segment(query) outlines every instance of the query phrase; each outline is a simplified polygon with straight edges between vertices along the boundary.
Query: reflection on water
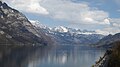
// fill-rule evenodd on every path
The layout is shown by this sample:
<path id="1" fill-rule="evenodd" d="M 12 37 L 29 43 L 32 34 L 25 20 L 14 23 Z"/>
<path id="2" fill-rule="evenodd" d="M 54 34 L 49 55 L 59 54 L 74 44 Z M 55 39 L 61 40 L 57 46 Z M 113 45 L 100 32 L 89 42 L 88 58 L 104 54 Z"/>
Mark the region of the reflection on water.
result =
<path id="1" fill-rule="evenodd" d="M 101 49 L 90 48 L 86 47 L 72 46 L 59 46 L 55 47 L 33 47 L 35 48 L 31 47 L 27 47 L 17 48 L 19 47 L 14 48 L 4 47 L 0 47 L 0 67 L 89 67 L 95 63 L 95 61 L 99 59 L 99 57 L 103 55 L 105 50 Z"/>

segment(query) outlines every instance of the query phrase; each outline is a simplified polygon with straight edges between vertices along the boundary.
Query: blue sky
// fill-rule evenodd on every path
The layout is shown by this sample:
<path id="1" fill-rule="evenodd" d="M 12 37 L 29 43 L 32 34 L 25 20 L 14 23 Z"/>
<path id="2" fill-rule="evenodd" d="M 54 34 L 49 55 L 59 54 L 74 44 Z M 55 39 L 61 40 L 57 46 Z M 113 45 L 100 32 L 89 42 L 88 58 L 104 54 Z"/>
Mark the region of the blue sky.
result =
<path id="1" fill-rule="evenodd" d="M 63 26 L 74 28 L 78 28 L 84 30 L 82 29 L 95 30 L 95 31 L 103 34 L 107 34 L 111 33 L 112 34 L 120 32 L 120 0 L 3 0 L 6 2 L 12 7 L 20 11 L 26 15 L 30 20 L 37 20 L 41 23 L 45 25 L 50 27 Z"/>

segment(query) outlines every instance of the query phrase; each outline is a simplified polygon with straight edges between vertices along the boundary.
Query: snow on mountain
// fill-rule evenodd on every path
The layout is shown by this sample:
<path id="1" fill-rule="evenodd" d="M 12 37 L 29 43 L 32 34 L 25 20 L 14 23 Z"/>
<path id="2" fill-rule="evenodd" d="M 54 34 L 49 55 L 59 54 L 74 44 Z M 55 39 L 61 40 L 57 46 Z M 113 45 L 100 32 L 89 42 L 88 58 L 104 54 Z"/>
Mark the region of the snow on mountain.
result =
<path id="1" fill-rule="evenodd" d="M 30 20 L 30 21 L 35 27 L 48 30 L 49 31 L 52 33 L 54 32 L 65 33 L 70 32 L 68 33 L 75 34 L 83 34 L 87 35 L 96 34 L 100 34 L 96 31 L 93 31 L 83 30 L 71 28 L 66 27 L 62 26 L 55 27 L 51 28 L 46 26 L 42 24 L 38 21 L 37 20 L 33 21 L 35 20 Z"/>
<path id="2" fill-rule="evenodd" d="M 59 27 L 55 27 L 51 29 L 54 31 L 66 33 L 64 32 L 68 32 L 68 29 L 66 27 L 60 26 Z"/>
<path id="3" fill-rule="evenodd" d="M 47 27 L 39 22 L 38 20 L 29 20 L 32 24 L 33 25 L 36 27 L 37 27 L 41 28 L 46 29 Z"/>
<path id="4" fill-rule="evenodd" d="M 57 43 L 62 44 L 79 44 L 86 45 L 98 42 L 98 41 L 104 37 L 104 36 L 100 34 L 96 34 L 98 33 L 94 31 L 83 30 L 71 28 L 66 27 L 62 26 L 54 27 L 55 28 L 50 28 L 44 25 L 37 21 L 31 21 L 31 22 L 38 30 L 42 30 L 43 32 L 49 36 L 51 36 Z"/>

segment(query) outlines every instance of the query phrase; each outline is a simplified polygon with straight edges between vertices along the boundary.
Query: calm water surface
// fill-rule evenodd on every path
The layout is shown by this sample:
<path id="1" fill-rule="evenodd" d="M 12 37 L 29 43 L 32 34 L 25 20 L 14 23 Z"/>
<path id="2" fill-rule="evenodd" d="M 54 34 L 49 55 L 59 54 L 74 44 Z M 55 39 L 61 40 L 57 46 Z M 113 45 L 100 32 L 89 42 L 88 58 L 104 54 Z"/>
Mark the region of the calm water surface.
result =
<path id="1" fill-rule="evenodd" d="M 94 64 L 96 60 L 98 60 L 101 55 L 102 57 L 105 51 L 104 49 L 91 48 L 87 47 L 79 46 L 57 46 L 55 47 L 33 47 L 35 48 L 27 47 L 20 48 L 16 47 L 18 48 L 14 48 L 4 47 L 6 48 L 0 47 L 0 67 L 90 67 Z"/>

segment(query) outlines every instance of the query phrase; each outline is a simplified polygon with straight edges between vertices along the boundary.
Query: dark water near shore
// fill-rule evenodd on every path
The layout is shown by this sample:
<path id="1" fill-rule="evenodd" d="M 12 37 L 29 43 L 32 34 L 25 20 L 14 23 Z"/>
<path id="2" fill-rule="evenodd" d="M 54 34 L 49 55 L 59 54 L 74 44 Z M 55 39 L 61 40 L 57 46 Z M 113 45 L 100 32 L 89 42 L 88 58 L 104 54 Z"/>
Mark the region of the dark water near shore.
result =
<path id="1" fill-rule="evenodd" d="M 105 51 L 104 49 L 92 48 L 80 46 L 58 46 L 54 47 L 50 46 L 46 47 L 2 47 L 4 46 L 0 47 L 0 67 L 90 67 L 94 64 L 96 60 L 98 60 L 101 55 L 102 57 Z"/>

